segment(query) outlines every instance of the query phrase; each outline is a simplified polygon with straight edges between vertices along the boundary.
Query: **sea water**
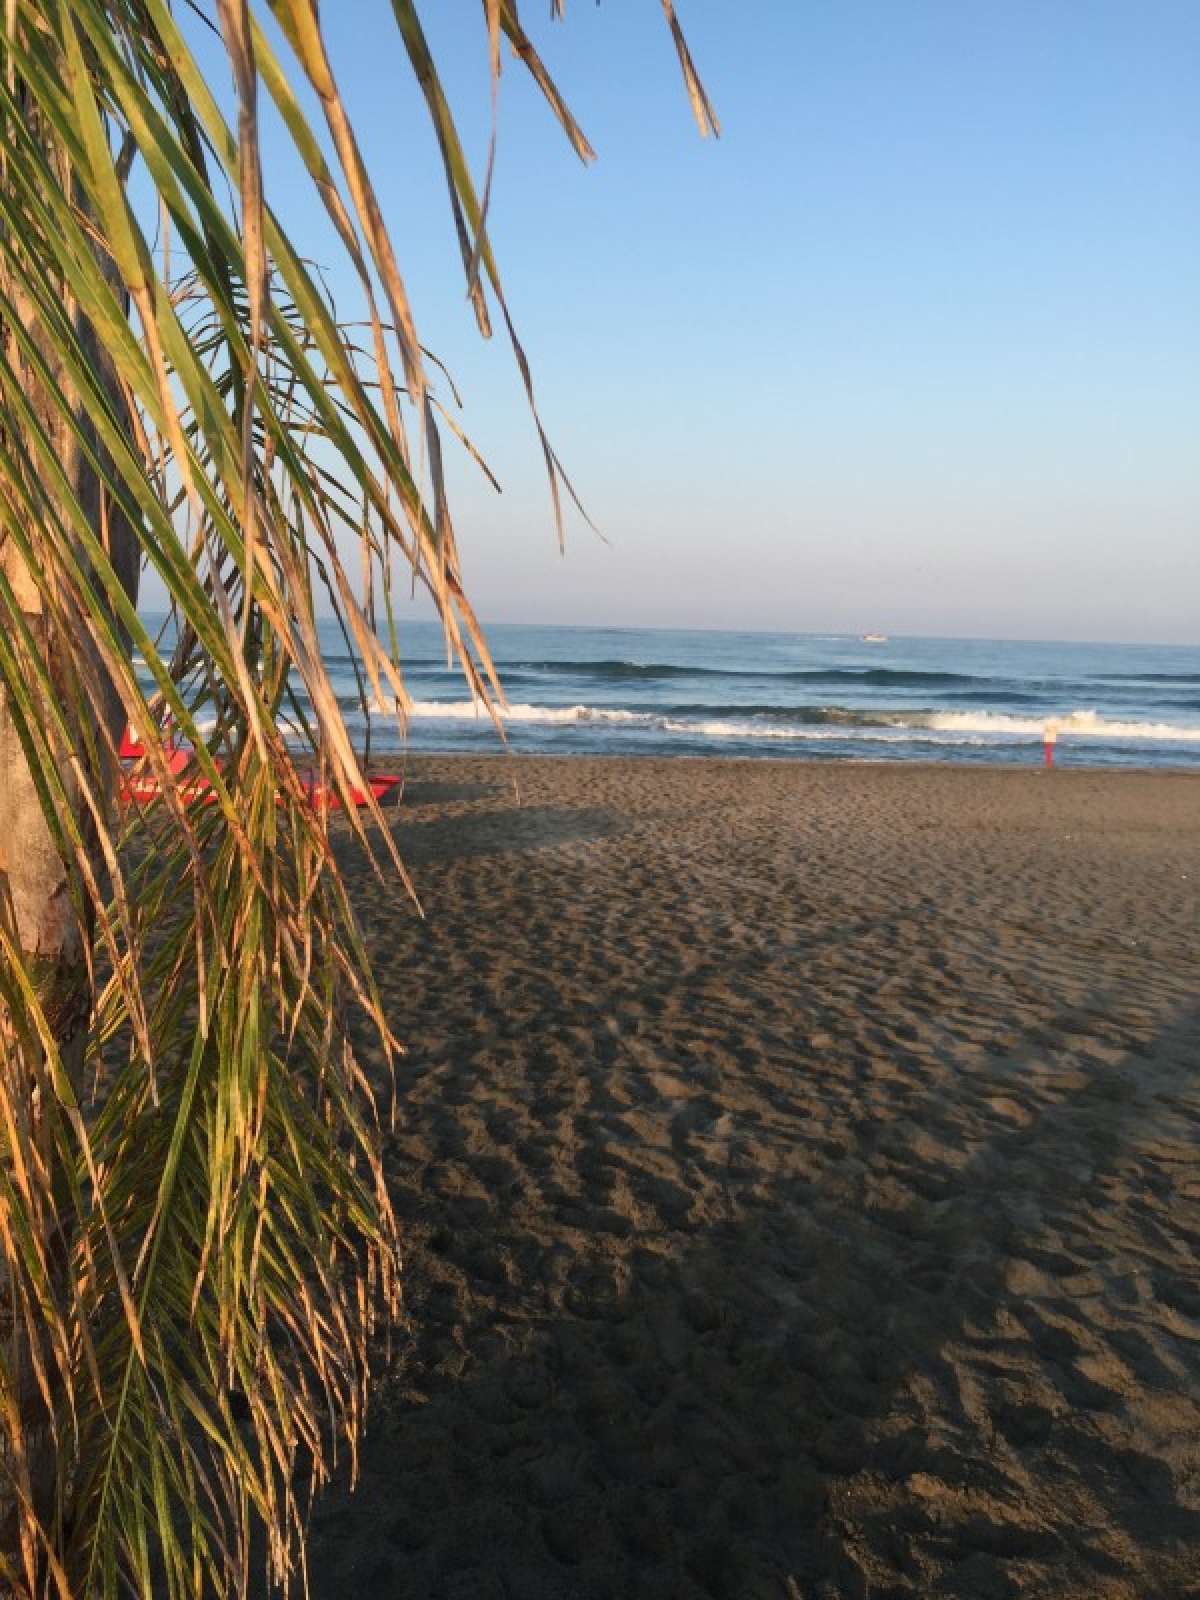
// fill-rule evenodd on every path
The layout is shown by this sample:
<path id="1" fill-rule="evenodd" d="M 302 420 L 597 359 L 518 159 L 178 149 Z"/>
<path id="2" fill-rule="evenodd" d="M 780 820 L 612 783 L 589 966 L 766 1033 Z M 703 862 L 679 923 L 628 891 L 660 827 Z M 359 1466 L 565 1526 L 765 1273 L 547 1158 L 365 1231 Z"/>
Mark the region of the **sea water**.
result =
<path id="1" fill-rule="evenodd" d="M 1077 764 L 1200 767 L 1200 648 L 901 638 L 875 639 L 830 635 L 495 625 L 485 631 L 508 701 L 502 719 L 508 744 L 518 752 L 760 756 L 808 758 L 1026 762 L 1041 755 L 1047 723 L 1056 726 L 1056 759 Z M 411 706 L 406 735 L 412 750 L 483 751 L 498 747 L 498 733 L 484 710 L 470 700 L 459 671 L 448 664 L 437 626 L 418 623 L 402 640 Z M 364 725 L 346 649 L 327 639 L 327 657 L 350 727 L 361 736 Z M 372 716 L 372 744 L 377 751 L 398 746 L 402 737 L 394 717 Z"/>
<path id="2" fill-rule="evenodd" d="M 1057 765 L 1200 769 L 1200 647 L 1127 645 L 493 624 L 484 629 L 508 702 L 501 719 L 508 748 L 524 753 L 686 755 L 815 759 L 1013 763 L 1040 761 L 1047 724 L 1055 727 Z M 399 634 L 410 710 L 400 719 L 392 706 L 364 707 L 352 659 L 336 627 L 323 625 L 323 651 L 339 701 L 356 743 L 365 743 L 369 715 L 371 751 L 379 755 L 406 746 L 415 752 L 493 753 L 505 747 L 486 710 L 471 700 L 460 669 L 448 664 L 439 626 L 419 621 Z"/>

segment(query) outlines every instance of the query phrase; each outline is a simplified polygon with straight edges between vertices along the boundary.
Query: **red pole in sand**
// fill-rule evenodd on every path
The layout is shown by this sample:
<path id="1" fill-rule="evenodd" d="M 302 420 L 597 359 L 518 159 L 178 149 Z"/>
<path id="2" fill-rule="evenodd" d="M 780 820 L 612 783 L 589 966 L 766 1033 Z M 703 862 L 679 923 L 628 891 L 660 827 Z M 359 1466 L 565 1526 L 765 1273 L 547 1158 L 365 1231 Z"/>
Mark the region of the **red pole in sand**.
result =
<path id="1" fill-rule="evenodd" d="M 1045 725 L 1043 737 L 1044 749 L 1044 766 L 1048 768 L 1052 767 L 1057 730 L 1053 722 Z"/>

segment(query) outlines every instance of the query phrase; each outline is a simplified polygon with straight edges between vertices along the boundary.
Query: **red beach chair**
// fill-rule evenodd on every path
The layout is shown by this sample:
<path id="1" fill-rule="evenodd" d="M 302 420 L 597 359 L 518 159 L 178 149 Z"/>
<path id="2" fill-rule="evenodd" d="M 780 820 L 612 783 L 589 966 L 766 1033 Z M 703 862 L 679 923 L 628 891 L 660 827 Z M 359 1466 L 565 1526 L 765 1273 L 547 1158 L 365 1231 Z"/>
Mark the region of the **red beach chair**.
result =
<path id="1" fill-rule="evenodd" d="M 161 783 L 155 771 L 141 765 L 146 749 L 127 728 L 121 740 L 119 755 L 123 769 L 121 794 L 123 799 L 149 802 L 161 794 Z M 180 775 L 187 767 L 192 755 L 191 747 L 181 742 L 171 742 L 166 748 L 166 756 L 170 772 Z M 188 800 L 204 796 L 207 804 L 214 801 L 209 782 L 203 778 L 194 778 L 179 786 L 181 798 Z"/>
<path id="2" fill-rule="evenodd" d="M 145 754 L 145 748 L 127 728 L 122 738 L 119 754 L 123 766 L 122 799 L 149 802 L 161 793 L 161 783 L 153 771 L 138 766 Z M 397 774 L 371 774 L 368 779 L 369 794 L 380 803 L 403 785 L 403 777 Z M 171 773 L 180 774 L 185 770 L 192 756 L 192 747 L 182 742 L 171 742 L 165 751 Z M 206 804 L 215 801 L 209 781 L 199 776 L 182 785 L 181 796 L 186 799 L 204 797 Z M 301 784 L 311 803 L 320 804 L 325 797 L 325 791 L 310 768 L 299 774 Z M 356 807 L 368 805 L 368 791 L 356 786 L 351 789 L 351 800 Z M 342 809 L 342 797 L 330 789 L 327 802 L 331 810 Z"/>
<path id="3" fill-rule="evenodd" d="M 373 774 L 368 777 L 369 794 L 378 802 L 385 800 L 392 792 L 403 784 L 403 776 L 395 774 Z M 326 796 L 326 790 L 317 780 L 315 775 L 311 770 L 300 773 L 300 782 L 311 803 L 318 806 Z M 353 804 L 358 808 L 368 804 L 368 793 L 357 786 L 352 786 L 350 793 Z M 340 809 L 343 803 L 335 790 L 329 789 L 327 793 L 329 807 L 333 810 Z"/>

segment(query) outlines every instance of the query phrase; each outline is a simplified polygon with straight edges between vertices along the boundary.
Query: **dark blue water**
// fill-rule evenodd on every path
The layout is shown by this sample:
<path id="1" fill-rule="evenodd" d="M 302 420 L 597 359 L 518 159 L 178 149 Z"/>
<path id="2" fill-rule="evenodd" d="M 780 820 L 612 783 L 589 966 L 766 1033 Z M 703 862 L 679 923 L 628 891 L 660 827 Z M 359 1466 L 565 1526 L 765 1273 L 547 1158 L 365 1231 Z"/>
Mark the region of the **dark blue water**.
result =
<path id="1" fill-rule="evenodd" d="M 1045 725 L 1056 724 L 1058 761 L 1089 765 L 1200 767 L 1200 649 L 1193 648 L 771 634 L 495 625 L 487 633 L 509 702 L 504 722 L 509 745 L 520 752 L 621 753 L 998 762 L 1040 759 Z M 408 728 L 410 749 L 457 751 L 494 749 L 498 738 L 487 717 L 467 699 L 460 676 L 447 668 L 437 628 L 419 625 L 408 635 L 406 673 L 414 705 Z M 380 750 L 401 742 L 394 718 L 373 718 L 373 745 Z M 329 644 L 334 675 L 347 674 L 349 663 Z M 353 726 L 363 722 L 351 692 L 343 700 Z"/>
<path id="2" fill-rule="evenodd" d="M 1040 761 L 1046 724 L 1055 724 L 1059 764 L 1200 769 L 1200 648 L 1114 645 L 494 625 L 486 633 L 509 700 L 503 723 L 509 746 L 519 752 L 682 755 L 858 760 L 923 760 L 996 763 Z M 371 749 L 378 753 L 399 749 L 479 753 L 501 749 L 499 735 L 484 711 L 469 700 L 461 673 L 449 666 L 437 625 L 416 622 L 401 633 L 405 678 L 413 704 L 403 728 L 390 706 L 371 714 Z M 349 727 L 361 744 L 367 723 L 344 642 L 329 626 L 323 638 L 326 659 Z"/>

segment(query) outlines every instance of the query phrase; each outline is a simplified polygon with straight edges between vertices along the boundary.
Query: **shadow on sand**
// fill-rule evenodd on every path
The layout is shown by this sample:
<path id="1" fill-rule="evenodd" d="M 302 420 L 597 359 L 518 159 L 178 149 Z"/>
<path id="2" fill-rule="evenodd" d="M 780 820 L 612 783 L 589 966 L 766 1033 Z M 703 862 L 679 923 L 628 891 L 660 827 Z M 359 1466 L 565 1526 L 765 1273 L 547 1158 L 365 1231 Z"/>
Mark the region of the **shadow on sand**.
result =
<path id="1" fill-rule="evenodd" d="M 1055 1080 L 1054 1052 L 1043 1034 L 995 1067 L 1006 1085 L 1039 1079 L 1019 1127 L 944 1159 L 919 1134 L 920 1117 L 856 1124 L 851 1144 L 817 1157 L 806 1146 L 801 1095 L 790 1136 L 773 1083 L 753 1083 L 763 1045 L 747 1031 L 736 1115 L 721 1073 L 687 1069 L 688 1039 L 661 1031 L 648 1051 L 580 994 L 569 1025 L 548 1017 L 506 1031 L 512 991 L 533 974 L 482 973 L 468 1020 L 412 1060 L 402 1094 L 408 1117 L 389 1157 L 407 1242 L 408 1330 L 376 1401 L 357 1493 L 325 1496 L 314 1515 L 311 1580 L 315 1600 L 365 1593 L 377 1600 L 819 1597 L 1176 1597 L 1200 1591 L 1200 1297 L 1187 1266 L 1200 1247 L 1200 1195 L 1190 1165 L 1199 1091 L 1200 1012 L 1180 1016 L 1146 1046 Z M 454 856 L 491 847 L 487 820 L 453 837 Z M 692 1086 L 680 1093 L 661 1073 L 671 1060 Z M 534 816 L 530 833 L 555 834 L 553 818 Z M 794 1136 L 795 1160 L 766 1148 Z"/>
<path id="2" fill-rule="evenodd" d="M 1138 796 L 1078 786 L 1003 820 L 1019 786 L 921 780 L 831 781 L 803 772 L 761 785 L 757 821 L 745 815 L 757 768 L 701 793 L 669 773 L 632 795 L 624 769 L 598 764 L 546 769 L 541 806 L 518 810 L 498 787 L 402 809 L 395 826 L 429 914 L 422 923 L 402 893 L 363 892 L 363 920 L 397 1030 L 412 1041 L 397 1086 L 403 1120 L 384 1154 L 406 1244 L 407 1325 L 376 1393 L 356 1494 L 337 1487 L 314 1510 L 310 1589 L 316 1600 L 925 1600 L 1177 1600 L 1200 1591 L 1200 1189 L 1194 1168 L 1200 1092 L 1193 914 L 1180 900 L 1179 828 L 1148 839 Z"/>

